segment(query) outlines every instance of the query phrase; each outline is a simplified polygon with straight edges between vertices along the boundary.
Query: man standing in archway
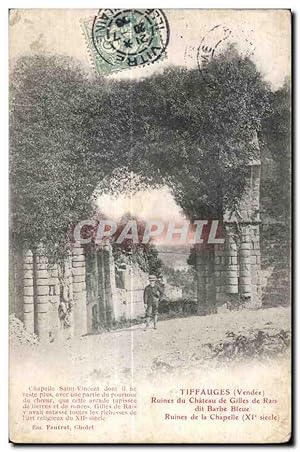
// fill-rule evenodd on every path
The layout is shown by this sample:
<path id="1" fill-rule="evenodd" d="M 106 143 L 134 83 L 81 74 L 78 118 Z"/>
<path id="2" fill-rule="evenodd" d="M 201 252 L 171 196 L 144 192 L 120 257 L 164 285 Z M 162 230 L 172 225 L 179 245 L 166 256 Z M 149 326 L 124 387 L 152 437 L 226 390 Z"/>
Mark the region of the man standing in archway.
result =
<path id="1" fill-rule="evenodd" d="M 147 285 L 144 291 L 144 304 L 146 312 L 146 323 L 145 332 L 149 328 L 150 322 L 150 318 L 153 317 L 154 329 L 157 329 L 158 312 L 158 308 L 161 297 L 161 292 L 160 288 L 156 284 L 157 279 L 155 275 L 149 275 L 149 285 Z"/>

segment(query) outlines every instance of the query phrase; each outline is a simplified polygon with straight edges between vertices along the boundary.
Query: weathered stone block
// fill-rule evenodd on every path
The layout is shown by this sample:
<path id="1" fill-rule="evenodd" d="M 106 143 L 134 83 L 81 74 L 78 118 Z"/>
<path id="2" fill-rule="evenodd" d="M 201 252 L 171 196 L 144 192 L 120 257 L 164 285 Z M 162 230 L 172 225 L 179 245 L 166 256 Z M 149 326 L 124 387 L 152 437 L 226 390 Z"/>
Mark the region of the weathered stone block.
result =
<path id="1" fill-rule="evenodd" d="M 52 295 L 50 298 L 50 303 L 53 305 L 55 305 L 59 303 L 60 299 L 59 295 Z"/>
<path id="2" fill-rule="evenodd" d="M 47 270 L 41 270 L 37 269 L 36 274 L 37 278 L 45 279 L 49 277 L 49 274 Z"/>
<path id="3" fill-rule="evenodd" d="M 85 280 L 85 275 L 74 275 L 73 277 L 73 281 L 76 283 L 84 282 Z"/>
<path id="4" fill-rule="evenodd" d="M 44 304 L 49 303 L 49 295 L 38 295 L 37 298 L 37 304 Z"/>
<path id="5" fill-rule="evenodd" d="M 72 243 L 72 247 L 75 248 L 82 248 L 81 242 L 80 241 L 76 241 Z"/>
<path id="6" fill-rule="evenodd" d="M 36 281 L 36 285 L 39 286 L 48 286 L 49 282 L 49 279 L 47 278 L 37 278 Z"/>
<path id="7" fill-rule="evenodd" d="M 73 276 L 76 275 L 85 275 L 85 266 L 83 266 L 81 267 L 73 268 L 72 270 Z"/>
<path id="8" fill-rule="evenodd" d="M 24 279 L 23 281 L 24 287 L 28 287 L 33 286 L 33 279 L 31 278 L 29 279 Z"/>
<path id="9" fill-rule="evenodd" d="M 247 263 L 244 263 L 244 262 L 240 264 L 240 275 L 241 273 L 241 272 L 246 271 L 248 272 L 251 271 L 251 262 Z"/>
<path id="10" fill-rule="evenodd" d="M 226 293 L 233 294 L 238 293 L 238 285 L 227 285 L 226 288 Z"/>
<path id="11" fill-rule="evenodd" d="M 75 294 L 77 292 L 81 292 L 85 290 L 86 286 L 85 282 L 74 282 L 73 285 L 73 293 Z"/>
<path id="12" fill-rule="evenodd" d="M 250 266 L 251 262 L 251 256 L 249 255 L 245 256 L 247 255 L 244 255 L 241 260 L 241 261 L 240 265 L 242 266 L 244 264 L 249 264 Z M 247 251 L 249 250 L 245 250 L 243 251 Z"/>
<path id="13" fill-rule="evenodd" d="M 39 337 L 40 342 L 44 343 L 49 341 L 48 330 L 48 317 L 46 314 L 46 313 L 37 312 L 36 315 L 36 321 L 37 333 Z"/>
<path id="14" fill-rule="evenodd" d="M 23 303 L 26 304 L 33 304 L 34 302 L 33 296 L 31 295 L 24 295 L 23 299 Z"/>
<path id="15" fill-rule="evenodd" d="M 251 285 L 251 277 L 247 276 L 240 276 L 239 281 L 240 285 L 242 286 L 246 286 Z"/>
<path id="16" fill-rule="evenodd" d="M 74 268 L 83 267 L 85 266 L 85 262 L 83 261 L 74 261 L 73 259 L 72 266 Z"/>
<path id="17" fill-rule="evenodd" d="M 26 331 L 28 331 L 31 333 L 33 333 L 34 329 L 34 314 L 33 310 L 31 311 L 24 311 L 23 316 L 24 324 Z"/>
<path id="18" fill-rule="evenodd" d="M 39 264 L 47 264 L 48 262 L 48 261 L 47 257 L 43 256 L 36 256 L 36 263 Z"/>
<path id="19" fill-rule="evenodd" d="M 84 253 L 84 249 L 82 248 L 73 248 L 72 253 L 73 257 L 71 258 L 74 258 L 74 256 L 83 255 Z"/>
<path id="20" fill-rule="evenodd" d="M 235 270 L 228 270 L 227 273 L 227 277 L 230 278 L 237 278 L 237 271 Z"/>
<path id="21" fill-rule="evenodd" d="M 242 293 L 245 294 L 251 294 L 252 289 L 251 285 L 243 285 L 241 288 Z"/>
<path id="22" fill-rule="evenodd" d="M 83 262 L 85 261 L 85 257 L 82 253 L 81 255 L 73 255 L 72 260 L 73 264 L 75 262 Z"/>
<path id="23" fill-rule="evenodd" d="M 251 250 L 252 248 L 252 243 L 250 242 L 242 242 L 240 246 L 240 250 Z"/>
<path id="24" fill-rule="evenodd" d="M 52 278 L 57 278 L 58 276 L 58 270 L 56 269 L 51 270 L 49 272 L 49 276 Z"/>
<path id="25" fill-rule="evenodd" d="M 49 303 L 45 303 L 41 304 L 37 304 L 35 307 L 36 311 L 36 313 L 48 313 L 49 309 Z"/>
<path id="26" fill-rule="evenodd" d="M 239 275 L 241 277 L 250 277 L 248 276 L 252 273 L 251 272 L 250 270 L 240 270 Z"/>
<path id="27" fill-rule="evenodd" d="M 26 330 L 27 331 L 31 333 L 35 332 L 34 331 L 34 315 L 33 311 L 29 312 L 24 312 L 23 315 L 24 326 Z"/>
<path id="28" fill-rule="evenodd" d="M 240 249 L 240 257 L 243 258 L 247 258 L 249 255 L 249 258 L 251 254 L 250 249 Z"/>
<path id="29" fill-rule="evenodd" d="M 29 286 L 31 287 L 24 287 L 24 296 L 33 296 L 34 292 L 33 286 Z"/>
<path id="30" fill-rule="evenodd" d="M 76 301 L 86 299 L 86 292 L 87 291 L 83 290 L 80 292 L 75 292 L 73 293 L 73 297 L 74 301 Z"/>
<path id="31" fill-rule="evenodd" d="M 24 256 L 23 259 L 24 264 L 32 264 L 33 262 L 33 257 L 31 256 Z"/>
<path id="32" fill-rule="evenodd" d="M 48 264 L 44 263 L 38 263 L 37 265 L 37 269 L 40 270 L 48 270 Z"/>
<path id="33" fill-rule="evenodd" d="M 227 277 L 227 281 L 228 285 L 237 285 L 238 283 L 238 281 L 237 276 L 232 277 L 228 276 L 230 277 Z"/>
<path id="34" fill-rule="evenodd" d="M 49 295 L 49 287 L 48 285 L 44 285 L 42 286 L 38 286 L 36 287 L 36 291 L 37 295 Z"/>
<path id="35" fill-rule="evenodd" d="M 23 307 L 23 313 L 27 313 L 27 314 L 35 312 L 34 311 L 34 305 L 32 304 L 25 304 Z"/>

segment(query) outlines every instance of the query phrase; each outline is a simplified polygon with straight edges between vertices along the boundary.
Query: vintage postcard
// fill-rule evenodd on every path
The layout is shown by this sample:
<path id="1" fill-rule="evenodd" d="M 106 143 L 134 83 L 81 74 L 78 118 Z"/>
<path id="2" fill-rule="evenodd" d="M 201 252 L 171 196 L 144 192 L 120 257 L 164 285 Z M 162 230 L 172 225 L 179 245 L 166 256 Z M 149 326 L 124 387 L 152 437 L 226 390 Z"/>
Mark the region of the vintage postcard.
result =
<path id="1" fill-rule="evenodd" d="M 99 9 L 13 9 L 9 11 L 10 93 L 10 375 L 9 413 L 10 439 L 13 443 L 216 443 L 285 443 L 291 440 L 291 124 L 291 11 L 282 9 L 231 10 L 179 9 Z"/>

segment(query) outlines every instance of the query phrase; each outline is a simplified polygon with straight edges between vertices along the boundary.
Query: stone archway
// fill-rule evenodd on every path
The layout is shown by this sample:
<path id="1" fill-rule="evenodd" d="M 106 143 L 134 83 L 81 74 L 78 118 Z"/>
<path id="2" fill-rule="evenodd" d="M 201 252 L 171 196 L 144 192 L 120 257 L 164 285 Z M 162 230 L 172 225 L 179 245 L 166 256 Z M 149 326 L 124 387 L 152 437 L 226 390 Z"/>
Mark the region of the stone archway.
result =
<path id="1" fill-rule="evenodd" d="M 261 306 L 260 269 L 260 228 L 259 205 L 260 171 L 260 161 L 256 160 L 249 165 L 245 191 L 237 211 L 233 213 L 225 212 L 222 220 L 225 237 L 225 245 L 216 244 L 203 247 L 198 245 L 195 249 L 195 260 L 197 292 L 198 315 L 205 315 L 217 311 L 220 306 L 230 309 L 249 308 L 257 308 Z M 64 284 L 60 279 L 58 265 L 49 270 L 46 258 L 41 251 L 34 254 L 29 250 L 24 253 L 22 260 L 22 275 L 16 275 L 23 278 L 22 310 L 25 328 L 30 332 L 38 334 L 41 341 L 47 341 L 59 333 L 60 324 L 56 313 L 61 298 L 72 300 L 70 335 L 80 336 L 92 331 L 91 323 L 94 315 L 90 310 L 94 305 L 87 303 L 87 290 L 86 251 L 80 243 L 75 243 L 64 265 Z M 100 251 L 100 258 L 97 262 L 103 285 L 103 308 L 109 325 L 117 316 L 113 255 L 110 248 L 107 244 Z"/>
<path id="2" fill-rule="evenodd" d="M 255 160 L 249 165 L 245 191 L 239 205 L 239 209 L 234 213 L 225 212 L 222 220 L 225 234 L 225 246 L 213 245 L 206 247 L 197 247 L 195 251 L 196 257 L 197 288 L 198 310 L 199 314 L 205 314 L 221 305 L 225 305 L 230 309 L 239 309 L 240 307 L 255 308 L 261 307 L 261 296 L 260 273 L 261 268 L 260 249 L 260 226 L 259 203 L 260 177 L 260 160 Z"/>
<path id="3" fill-rule="evenodd" d="M 12 173 L 18 183 L 14 192 L 16 227 L 14 231 L 18 244 L 27 239 L 32 247 L 44 240 L 48 249 L 63 241 L 69 222 L 81 217 L 98 180 L 108 177 L 118 168 L 127 168 L 140 174 L 153 184 L 162 180 L 172 187 L 179 203 L 192 219 L 202 212 L 223 222 L 226 238 L 225 249 L 212 248 L 204 253 L 197 250 L 198 311 L 208 312 L 205 307 L 211 299 L 213 304 L 249 300 L 253 303 L 260 299 L 259 284 L 259 175 L 259 164 L 251 164 L 245 200 L 241 200 L 239 212 L 233 215 L 221 214 L 224 204 L 233 206 L 238 197 L 245 163 L 252 154 L 253 129 L 258 127 L 265 113 L 265 102 L 256 104 L 245 90 L 249 85 L 256 96 L 263 98 L 266 89 L 250 61 L 241 61 L 238 55 L 233 55 L 228 62 L 239 71 L 242 63 L 246 70 L 250 64 L 246 86 L 232 73 L 230 80 L 222 72 L 217 74 L 226 78 L 226 90 L 212 90 L 199 80 L 198 71 L 172 68 L 160 75 L 134 83 L 130 81 L 114 85 L 87 82 L 84 75 L 78 77 L 78 70 L 64 61 L 44 58 L 29 62 L 16 77 L 25 76 L 17 91 L 19 102 L 16 106 L 17 117 L 25 121 L 17 125 L 14 135 L 15 163 Z M 76 246 L 68 259 L 69 290 L 61 290 L 54 274 L 47 275 L 42 260 L 43 256 L 26 254 L 22 260 L 24 288 L 21 298 L 23 315 L 28 328 L 41 334 L 46 317 L 46 305 L 54 306 L 63 295 L 73 290 L 74 298 L 78 298 L 74 312 L 74 322 L 81 323 L 76 313 L 82 300 L 86 299 L 84 250 Z M 56 68 L 75 84 L 74 101 L 69 104 L 52 104 L 48 114 L 56 118 L 57 112 L 63 111 L 56 130 L 57 142 L 49 154 L 50 142 L 38 141 L 40 148 L 37 154 L 34 149 L 27 156 L 27 141 L 20 147 L 24 123 L 33 137 L 39 137 L 42 129 L 51 137 L 51 123 L 34 121 L 29 113 L 18 108 L 25 93 L 27 103 L 29 93 L 38 108 L 44 111 L 44 96 L 37 95 L 46 86 L 62 94 L 56 99 L 64 99 L 69 91 L 69 83 L 61 84 L 52 67 Z M 43 186 L 39 183 L 39 167 L 33 172 L 29 170 L 27 180 L 22 179 L 24 161 L 29 165 L 48 163 L 44 169 L 48 183 Z M 27 194 L 38 193 L 35 197 L 38 220 L 35 229 L 31 231 L 32 217 L 24 206 L 31 206 L 32 199 Z M 80 106 L 75 116 L 62 134 L 61 126 L 69 116 L 73 103 Z M 64 150 L 67 141 L 72 161 L 69 178 L 64 177 L 68 167 Z M 38 71 L 41 75 L 42 85 L 27 86 L 27 80 L 32 80 Z M 64 201 L 57 209 L 57 192 Z M 43 209 L 49 197 L 51 201 L 49 209 Z M 79 202 L 69 203 L 69 199 L 76 200 L 80 192 Z M 234 178 L 234 170 L 240 173 L 240 177 Z M 58 169 L 59 177 L 51 178 Z M 237 98 L 242 98 L 245 102 L 236 102 Z M 56 219 L 61 217 L 62 221 L 56 224 Z M 52 238 L 52 230 L 58 232 Z M 79 183 L 70 184 L 71 179 Z M 84 134 L 75 132 L 82 129 Z"/>

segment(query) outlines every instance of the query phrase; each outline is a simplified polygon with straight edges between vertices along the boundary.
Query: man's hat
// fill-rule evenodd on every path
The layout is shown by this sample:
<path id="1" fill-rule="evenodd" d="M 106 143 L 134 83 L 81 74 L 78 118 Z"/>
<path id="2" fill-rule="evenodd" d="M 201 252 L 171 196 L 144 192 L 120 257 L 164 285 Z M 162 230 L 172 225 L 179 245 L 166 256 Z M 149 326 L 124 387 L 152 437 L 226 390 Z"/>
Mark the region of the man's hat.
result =
<path id="1" fill-rule="evenodd" d="M 158 278 L 154 275 L 150 275 L 149 277 L 149 281 L 156 281 L 157 279 Z"/>

